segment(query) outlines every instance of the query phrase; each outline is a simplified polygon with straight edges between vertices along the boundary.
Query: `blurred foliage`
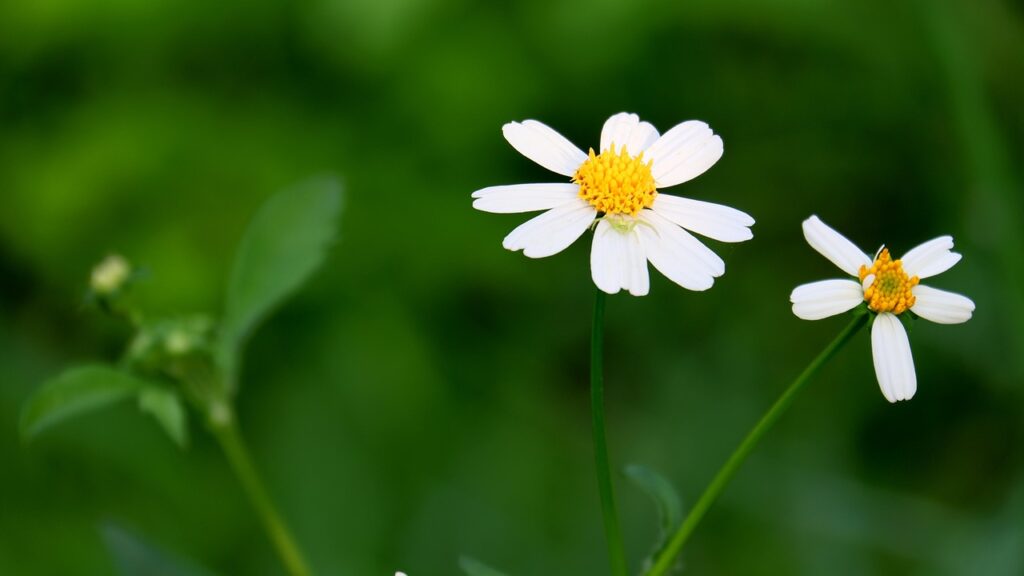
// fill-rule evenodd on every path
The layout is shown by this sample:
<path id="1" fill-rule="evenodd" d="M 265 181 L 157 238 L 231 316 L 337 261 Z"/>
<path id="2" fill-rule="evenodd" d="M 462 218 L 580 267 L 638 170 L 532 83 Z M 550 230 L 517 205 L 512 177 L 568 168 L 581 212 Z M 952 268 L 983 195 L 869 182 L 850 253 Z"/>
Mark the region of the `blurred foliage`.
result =
<path id="1" fill-rule="evenodd" d="M 653 549 L 643 561 L 641 565 L 642 573 L 647 573 L 663 553 L 667 544 L 681 524 L 684 518 L 681 499 L 670 481 L 652 470 L 641 465 L 631 464 L 623 468 L 623 475 L 635 486 L 647 494 L 653 500 L 657 510 L 659 529 Z"/>
<path id="2" fill-rule="evenodd" d="M 101 529 L 110 518 L 163 549 L 225 574 L 279 574 L 272 551 L 212 441 L 197 429 L 187 456 L 129 405 L 47 430 L 29 449 L 18 442 L 18 406 L 42 382 L 70 364 L 116 360 L 129 333 L 81 306 L 91 266 L 114 250 L 151 271 L 136 287 L 138 303 L 155 316 L 222 311 L 226 272 L 244 227 L 271 192 L 315 173 L 340 172 L 347 191 L 341 238 L 317 278 L 255 335 L 239 375 L 246 388 L 238 409 L 241 426 L 312 565 L 322 574 L 457 574 L 460 554 L 476 557 L 511 574 L 602 574 L 606 570 L 589 441 L 586 372 L 591 298 L 586 238 L 558 256 L 536 261 L 502 250 L 500 239 L 522 219 L 472 212 L 469 193 L 487 185 L 556 180 L 506 145 L 499 129 L 508 120 L 537 117 L 585 148 L 596 143 L 606 116 L 634 110 L 663 130 L 687 118 L 705 119 L 725 139 L 726 155 L 708 174 L 671 192 L 735 206 L 758 219 L 751 243 L 713 246 L 726 259 L 727 273 L 710 292 L 690 293 L 653 274 L 651 296 L 608 299 L 607 379 L 612 459 L 659 469 L 691 503 L 730 451 L 782 388 L 843 325 L 843 320 L 808 323 L 793 318 L 786 298 L 794 285 L 836 273 L 801 240 L 799 222 L 814 212 L 869 251 L 885 241 L 897 254 L 938 234 L 952 233 L 965 260 L 934 284 L 972 296 L 979 308 L 965 326 L 917 325 L 912 338 L 920 389 L 913 401 L 892 406 L 877 391 L 866 337 L 858 338 L 809 388 L 712 510 L 683 555 L 685 572 L 704 574 L 1019 574 L 1024 572 L 1024 353 L 1022 160 L 1024 140 L 1024 7 L 1004 1 L 904 2 L 715 1 L 474 3 L 461 0 L 150 2 L 0 2 L 0 421 L 0 574 L 119 574 Z M 632 565 L 651 549 L 659 524 L 644 495 L 619 482 L 620 505 Z"/>
<path id="3" fill-rule="evenodd" d="M 89 412 L 137 394 L 147 386 L 145 382 L 104 365 L 88 365 L 67 370 L 41 386 L 31 398 L 27 400 L 20 418 L 20 431 L 23 438 L 28 438 L 37 434 L 64 419 L 79 414 Z"/>

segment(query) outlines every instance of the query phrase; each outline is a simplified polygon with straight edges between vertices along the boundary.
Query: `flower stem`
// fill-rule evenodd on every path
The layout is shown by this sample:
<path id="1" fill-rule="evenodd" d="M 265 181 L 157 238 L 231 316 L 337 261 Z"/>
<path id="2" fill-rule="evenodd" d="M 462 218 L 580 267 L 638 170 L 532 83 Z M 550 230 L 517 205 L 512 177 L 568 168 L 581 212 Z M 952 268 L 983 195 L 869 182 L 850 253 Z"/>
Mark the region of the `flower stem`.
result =
<path id="1" fill-rule="evenodd" d="M 310 572 L 296 543 L 273 503 L 253 463 L 233 417 L 229 417 L 212 427 L 215 436 L 223 449 L 232 468 L 243 487 L 251 503 L 262 520 L 264 527 L 282 562 L 290 576 L 309 576 Z"/>
<path id="2" fill-rule="evenodd" d="M 591 344 L 591 396 L 592 426 L 597 479 L 602 508 L 603 520 L 612 576 L 626 576 L 628 572 L 625 557 L 620 525 L 616 509 L 605 433 L 603 367 L 603 333 L 605 298 L 605 293 L 599 289 L 596 292 L 593 320 Z"/>
<path id="3" fill-rule="evenodd" d="M 765 433 L 770 429 L 790 405 L 796 395 L 827 361 L 831 359 L 868 321 L 869 314 L 858 314 L 828 346 L 819 354 L 787 388 L 750 432 L 718 472 L 703 493 L 646 576 L 662 576 L 669 570 L 680 551 L 703 517 Z"/>

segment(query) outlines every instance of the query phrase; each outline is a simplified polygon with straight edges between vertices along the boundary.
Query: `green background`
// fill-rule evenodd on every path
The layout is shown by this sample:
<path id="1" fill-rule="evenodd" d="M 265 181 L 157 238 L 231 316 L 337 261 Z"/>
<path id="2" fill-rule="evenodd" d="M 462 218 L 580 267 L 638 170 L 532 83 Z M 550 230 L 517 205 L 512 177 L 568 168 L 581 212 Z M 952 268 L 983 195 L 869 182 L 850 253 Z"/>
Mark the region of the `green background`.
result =
<path id="1" fill-rule="evenodd" d="M 968 295 L 978 304 L 973 320 L 955 327 L 918 321 L 911 336 L 920 386 L 914 400 L 890 406 L 877 388 L 865 332 L 829 364 L 761 445 L 695 534 L 683 556 L 687 574 L 1024 574 L 1024 344 L 1022 156 L 1024 137 L 1024 8 L 1019 2 L 759 1 L 470 3 L 456 0 L 246 2 L 51 0 L 0 5 L 0 574 L 116 574 L 100 530 L 113 523 L 222 574 L 281 574 L 276 558 L 216 446 L 193 418 L 193 447 L 183 453 L 129 403 L 66 423 L 25 447 L 16 434 L 19 406 L 42 381 L 73 364 L 118 358 L 129 333 L 81 304 L 91 265 L 118 250 L 151 272 L 136 294 L 151 316 L 220 311 L 229 264 L 248 219 L 272 192 L 316 173 L 339 173 L 346 187 L 340 239 L 322 271 L 257 333 L 248 351 L 238 412 L 242 429 L 274 494 L 318 574 L 441 576 L 456 574 L 459 555 L 472 555 L 515 576 L 607 574 L 590 440 L 586 361 L 593 290 L 588 267 L 589 235 L 557 256 L 535 261 L 501 249 L 501 238 L 525 218 L 472 211 L 469 193 L 489 185 L 562 180 L 517 154 L 500 136 L 503 122 L 535 117 L 584 147 L 596 146 L 603 120 L 621 110 L 636 112 L 663 131 L 686 119 L 705 119 L 724 139 L 726 155 L 704 176 L 668 192 L 738 207 L 756 218 L 753 241 L 732 245 L 708 242 L 726 260 L 727 272 L 708 293 L 685 292 L 653 271 L 649 297 L 609 297 L 606 365 L 610 446 L 614 463 L 641 462 L 668 475 L 689 505 L 748 429 L 785 386 L 841 328 L 846 320 L 800 321 L 789 311 L 788 294 L 798 284 L 841 274 L 803 241 L 799 222 L 814 212 L 869 252 L 885 241 L 897 255 L 934 236 L 952 233 L 964 260 L 930 284 Z M 620 479 L 618 493 L 632 568 L 648 550 L 657 530 L 653 506 Z"/>

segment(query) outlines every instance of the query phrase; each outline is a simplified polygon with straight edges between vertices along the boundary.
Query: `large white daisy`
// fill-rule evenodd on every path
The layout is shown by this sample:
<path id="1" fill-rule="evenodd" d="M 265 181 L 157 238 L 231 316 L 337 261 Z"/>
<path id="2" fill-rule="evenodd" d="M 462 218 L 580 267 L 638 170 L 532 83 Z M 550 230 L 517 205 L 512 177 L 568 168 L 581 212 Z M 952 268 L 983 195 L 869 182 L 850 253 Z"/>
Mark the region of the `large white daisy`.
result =
<path id="1" fill-rule="evenodd" d="M 503 241 L 504 247 L 535 259 L 560 253 L 596 223 L 591 252 L 591 270 L 594 283 L 605 292 L 613 294 L 623 289 L 636 296 L 646 295 L 649 288 L 647 261 L 672 281 L 690 290 L 707 290 L 724 271 L 723 260 L 686 230 L 723 242 L 740 242 L 752 238 L 753 218 L 742 212 L 726 206 L 659 193 L 659 189 L 681 184 L 702 174 L 723 155 L 723 142 L 703 121 L 684 121 L 662 135 L 649 123 L 640 121 L 636 114 L 619 113 L 606 120 L 600 138 L 600 154 L 591 148 L 588 155 L 551 128 L 535 120 L 508 123 L 502 128 L 506 140 L 520 153 L 549 170 L 570 178 L 571 182 L 493 186 L 473 192 L 475 209 L 495 213 L 545 212 L 515 228 Z"/>
<path id="2" fill-rule="evenodd" d="M 803 231 L 809 245 L 856 280 L 840 279 L 819 281 L 799 286 L 790 294 L 794 315 L 806 320 L 816 320 L 846 312 L 866 301 L 869 310 L 875 314 L 871 330 L 872 351 L 875 370 L 882 393 L 889 402 L 911 399 L 916 391 L 916 376 L 908 336 L 898 316 L 908 311 L 922 318 L 941 324 L 963 323 L 970 319 L 975 308 L 974 302 L 964 296 L 918 284 L 920 280 L 947 271 L 961 259 L 961 255 L 951 251 L 954 242 L 951 236 L 943 236 L 924 243 L 906 253 L 902 259 L 893 260 L 887 248 L 882 247 L 873 260 L 849 240 L 825 224 L 815 215 L 803 221 Z"/>

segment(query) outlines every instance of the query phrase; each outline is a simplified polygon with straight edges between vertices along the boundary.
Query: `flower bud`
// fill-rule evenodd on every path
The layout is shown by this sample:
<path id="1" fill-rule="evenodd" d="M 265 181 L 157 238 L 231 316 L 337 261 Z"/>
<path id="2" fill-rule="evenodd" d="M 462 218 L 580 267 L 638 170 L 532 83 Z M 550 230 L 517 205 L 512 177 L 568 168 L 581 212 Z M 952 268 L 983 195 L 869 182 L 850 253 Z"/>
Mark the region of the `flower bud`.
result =
<path id="1" fill-rule="evenodd" d="M 164 343 L 167 353 L 173 356 L 179 356 L 185 354 L 191 350 L 194 346 L 193 335 L 183 329 L 178 328 L 170 331 L 166 334 Z"/>
<path id="2" fill-rule="evenodd" d="M 128 261 L 120 255 L 113 254 L 108 256 L 93 268 L 91 275 L 90 284 L 92 291 L 100 297 L 113 295 L 122 289 L 131 276 L 132 270 Z"/>

